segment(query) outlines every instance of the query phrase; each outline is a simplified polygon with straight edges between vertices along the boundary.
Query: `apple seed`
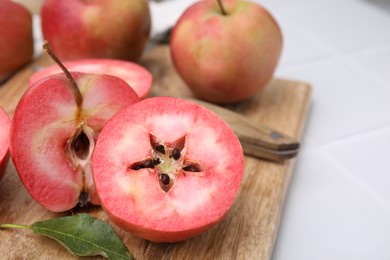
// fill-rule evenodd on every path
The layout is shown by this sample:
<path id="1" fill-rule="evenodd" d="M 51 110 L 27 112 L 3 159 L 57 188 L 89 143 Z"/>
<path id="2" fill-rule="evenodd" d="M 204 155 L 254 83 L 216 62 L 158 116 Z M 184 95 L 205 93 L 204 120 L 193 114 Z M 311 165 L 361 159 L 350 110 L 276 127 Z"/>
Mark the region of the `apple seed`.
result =
<path id="1" fill-rule="evenodd" d="M 173 159 L 178 160 L 180 157 L 180 150 L 178 148 L 174 148 L 172 151 L 172 155 Z"/>
<path id="2" fill-rule="evenodd" d="M 84 191 L 82 191 L 79 196 L 79 203 L 81 207 L 86 206 L 88 204 L 89 200 L 89 196 L 88 192 Z"/>
<path id="3" fill-rule="evenodd" d="M 170 183 L 170 179 L 169 175 L 168 175 L 164 173 L 160 175 L 161 181 L 164 185 L 168 185 Z"/>
<path id="4" fill-rule="evenodd" d="M 87 136 L 84 132 L 85 131 L 81 131 L 78 135 L 73 141 L 71 146 L 77 158 L 82 159 L 82 160 L 87 158 L 89 154 L 90 149 L 90 142 Z"/>
<path id="5" fill-rule="evenodd" d="M 160 186 L 163 191 L 168 192 L 176 181 L 179 174 L 186 176 L 187 173 L 198 173 L 196 174 L 203 177 L 204 168 L 202 165 L 192 162 L 189 160 L 185 159 L 185 136 L 182 137 L 171 143 L 166 143 L 150 133 L 150 142 L 152 154 L 150 158 L 134 163 L 130 166 L 128 168 L 132 170 L 139 170 L 147 168 L 152 169 L 156 172 L 158 177 Z"/>
<path id="6" fill-rule="evenodd" d="M 184 170 L 182 171 L 193 172 L 199 172 L 203 171 L 201 167 L 198 165 L 194 164 L 190 164 L 182 168 Z"/>
<path id="7" fill-rule="evenodd" d="M 161 153 L 164 154 L 165 154 L 165 147 L 161 144 L 160 144 L 156 146 L 155 149 L 156 150 Z"/>
<path id="8" fill-rule="evenodd" d="M 154 161 L 156 160 L 151 159 L 147 159 L 141 162 L 136 163 L 131 166 L 131 169 L 136 170 L 138 170 L 146 168 L 154 168 L 156 162 Z"/>

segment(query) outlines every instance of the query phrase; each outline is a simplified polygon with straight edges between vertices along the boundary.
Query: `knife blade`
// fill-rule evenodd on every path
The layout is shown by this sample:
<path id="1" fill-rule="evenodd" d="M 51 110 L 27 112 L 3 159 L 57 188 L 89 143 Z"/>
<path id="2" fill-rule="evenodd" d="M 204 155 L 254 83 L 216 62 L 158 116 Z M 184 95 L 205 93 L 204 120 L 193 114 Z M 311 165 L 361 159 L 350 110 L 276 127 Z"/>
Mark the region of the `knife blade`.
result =
<path id="1" fill-rule="evenodd" d="M 300 145 L 296 138 L 292 137 L 265 125 L 260 123 L 255 123 L 248 118 L 238 113 L 214 104 L 196 99 L 190 97 L 188 100 L 198 104 L 212 111 L 222 118 L 226 122 L 227 122 L 236 134 L 242 145 L 244 154 L 257 158 L 278 162 L 295 157 L 298 153 L 299 147 Z"/>

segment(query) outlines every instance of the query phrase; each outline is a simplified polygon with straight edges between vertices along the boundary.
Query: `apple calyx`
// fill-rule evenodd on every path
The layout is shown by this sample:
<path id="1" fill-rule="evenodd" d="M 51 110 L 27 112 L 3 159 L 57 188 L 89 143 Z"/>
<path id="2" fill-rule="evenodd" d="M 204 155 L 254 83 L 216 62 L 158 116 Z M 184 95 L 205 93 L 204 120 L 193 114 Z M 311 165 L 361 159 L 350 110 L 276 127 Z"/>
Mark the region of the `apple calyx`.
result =
<path id="1" fill-rule="evenodd" d="M 50 47 L 48 41 L 43 42 L 43 48 L 61 69 L 64 73 L 66 77 L 69 81 L 69 86 L 72 92 L 79 111 L 77 117 L 78 127 L 72 137 L 68 140 L 65 152 L 69 159 L 72 165 L 75 169 L 79 167 L 83 174 L 84 181 L 85 183 L 85 178 L 86 172 L 90 167 L 90 161 L 93 153 L 95 136 L 93 129 L 84 124 L 84 120 L 82 110 L 82 106 L 83 98 L 79 88 L 74 78 L 69 71 L 58 58 L 54 53 Z M 84 206 L 87 205 L 90 199 L 88 194 L 88 190 L 86 190 L 86 184 L 80 194 L 79 199 L 80 206 Z"/>
<path id="2" fill-rule="evenodd" d="M 134 163 L 129 167 L 132 170 L 138 170 L 146 168 L 156 169 L 157 177 L 159 185 L 163 191 L 167 193 L 174 185 L 179 175 L 195 174 L 199 176 L 204 176 L 204 168 L 201 164 L 184 159 L 185 157 L 185 136 L 171 143 L 165 143 L 152 134 L 150 134 L 150 141 L 152 152 L 152 156 L 142 161 Z"/>
<path id="3" fill-rule="evenodd" d="M 217 0 L 218 4 L 218 5 L 220 8 L 222 15 L 226 16 L 227 14 L 226 10 L 225 10 L 221 0 Z"/>

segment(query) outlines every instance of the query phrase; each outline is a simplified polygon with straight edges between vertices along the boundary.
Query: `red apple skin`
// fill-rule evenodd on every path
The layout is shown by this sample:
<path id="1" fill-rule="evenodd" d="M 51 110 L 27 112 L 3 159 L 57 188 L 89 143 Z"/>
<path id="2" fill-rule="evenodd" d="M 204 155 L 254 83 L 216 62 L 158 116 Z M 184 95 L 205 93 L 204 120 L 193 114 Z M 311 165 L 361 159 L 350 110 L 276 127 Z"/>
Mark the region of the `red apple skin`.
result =
<path id="1" fill-rule="evenodd" d="M 214 113 L 198 105 L 185 100 L 169 97 L 156 97 L 145 99 L 118 113 L 104 127 L 97 141 L 93 158 L 93 172 L 94 182 L 104 210 L 119 227 L 135 235 L 154 242 L 174 242 L 191 238 L 204 232 L 223 219 L 234 201 L 241 182 L 244 170 L 244 160 L 243 153 L 239 140 L 229 126 Z M 173 160 L 167 147 L 165 154 L 158 153 L 152 144 L 151 135 L 157 137 L 157 143 L 173 148 L 184 139 L 183 148 L 179 159 Z M 135 169 L 136 162 L 147 160 L 157 155 L 163 158 L 154 168 Z M 163 190 L 158 178 L 161 172 L 176 175 L 170 179 L 176 181 L 168 191 Z M 192 162 L 201 165 L 199 172 L 185 172 L 182 167 Z"/>
<path id="2" fill-rule="evenodd" d="M 133 89 L 141 99 L 146 98 L 150 91 L 153 79 L 151 73 L 142 66 L 132 62 L 128 61 L 109 59 L 86 59 L 82 60 L 63 62 L 64 66 L 70 71 L 97 74 L 106 74 L 116 76 L 127 82 Z M 39 80 L 44 77 L 62 72 L 60 67 L 57 65 L 52 65 L 35 73 L 30 77 L 29 82 L 30 86 Z"/>
<path id="3" fill-rule="evenodd" d="M 20 5 L 10 0 L 0 0 L 0 77 L 0 81 L 5 78 L 30 61 L 33 55 L 34 49 L 32 26 L 32 17 L 29 11 Z"/>
<path id="4" fill-rule="evenodd" d="M 280 57 L 283 43 L 281 31 L 277 23 L 268 11 L 256 3 L 238 0 L 221 0 L 227 15 L 222 15 L 221 10 L 216 0 L 205 0 L 196 2 L 185 11 L 175 25 L 170 39 L 172 60 L 178 73 L 198 97 L 211 102 L 220 103 L 228 103 L 240 101 L 249 98 L 265 87 L 272 77 Z"/>
<path id="5" fill-rule="evenodd" d="M 135 92 L 121 79 L 113 76 L 76 73 L 72 73 L 83 97 L 81 108 L 77 106 L 73 93 L 68 86 L 69 81 L 62 72 L 42 79 L 28 89 L 18 103 L 12 121 L 10 133 L 10 154 L 20 178 L 27 190 L 34 199 L 45 208 L 55 212 L 60 212 L 72 209 L 79 203 L 79 198 L 82 191 L 87 192 L 89 196 L 89 202 L 93 204 L 100 204 L 98 196 L 93 185 L 92 170 L 90 159 L 98 135 L 105 124 L 115 113 L 139 100 Z M 89 152 L 85 160 L 78 160 L 71 156 L 71 145 L 76 131 L 81 128 L 86 133 L 90 141 Z"/>
<path id="6" fill-rule="evenodd" d="M 41 20 L 43 36 L 50 43 L 53 50 L 61 61 L 92 58 L 106 58 L 121 59 L 135 61 L 139 59 L 148 40 L 151 24 L 151 17 L 148 2 L 143 0 L 44 0 L 41 12 Z"/>
<path id="7" fill-rule="evenodd" d="M 9 158 L 9 134 L 11 122 L 9 117 L 7 113 L 0 107 L 0 181 L 1 181 L 3 177 L 8 164 Z"/>

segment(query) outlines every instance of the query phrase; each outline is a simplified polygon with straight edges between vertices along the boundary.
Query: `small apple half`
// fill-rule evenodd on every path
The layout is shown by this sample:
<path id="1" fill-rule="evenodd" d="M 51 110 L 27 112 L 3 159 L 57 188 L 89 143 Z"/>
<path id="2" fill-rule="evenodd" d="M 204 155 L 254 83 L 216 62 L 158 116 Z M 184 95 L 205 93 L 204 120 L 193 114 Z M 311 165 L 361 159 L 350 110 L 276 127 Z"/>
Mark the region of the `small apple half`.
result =
<path id="1" fill-rule="evenodd" d="M 71 72 L 79 72 L 97 74 L 106 74 L 116 76 L 127 82 L 134 90 L 141 99 L 146 98 L 150 91 L 152 84 L 152 76 L 150 72 L 143 67 L 133 62 L 113 59 L 85 59 L 81 60 L 63 62 L 64 66 Z M 32 75 L 29 80 L 29 84 L 30 86 L 42 78 L 51 75 L 62 72 L 61 68 L 56 65 L 52 65 L 37 72 Z"/>
<path id="2" fill-rule="evenodd" d="M 48 76 L 32 85 L 21 98 L 16 108 L 11 127 L 10 136 L 10 152 L 17 171 L 24 185 L 33 198 L 44 207 L 55 212 L 65 211 L 73 208 L 79 203 L 83 205 L 87 203 L 99 204 L 99 199 L 95 191 L 92 178 L 91 157 L 98 134 L 109 119 L 120 110 L 138 101 L 140 97 L 121 79 L 115 76 L 78 73 L 74 72 L 72 75 L 79 90 L 78 96 L 70 86 L 70 80 L 64 73 Z"/>
<path id="3" fill-rule="evenodd" d="M 92 161 L 94 182 L 104 210 L 119 227 L 137 236 L 156 242 L 175 242 L 195 236 L 209 229 L 224 217 L 232 205 L 240 185 L 244 170 L 244 159 L 241 144 L 230 127 L 214 113 L 192 102 L 172 97 L 154 97 L 139 102 L 115 115 L 103 129 L 97 141 Z"/>
<path id="4" fill-rule="evenodd" d="M 9 159 L 9 134 L 11 122 L 9 117 L 7 113 L 0 107 L 0 181 L 1 181 L 4 175 Z"/>

